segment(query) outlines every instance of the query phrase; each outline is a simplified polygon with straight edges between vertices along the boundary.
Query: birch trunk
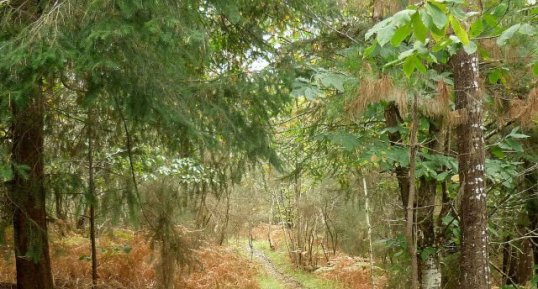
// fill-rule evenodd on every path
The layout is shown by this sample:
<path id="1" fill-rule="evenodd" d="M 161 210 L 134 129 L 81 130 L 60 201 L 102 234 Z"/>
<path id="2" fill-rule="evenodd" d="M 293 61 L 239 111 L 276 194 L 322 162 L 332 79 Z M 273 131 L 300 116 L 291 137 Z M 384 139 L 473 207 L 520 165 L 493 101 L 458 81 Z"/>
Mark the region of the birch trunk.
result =
<path id="1" fill-rule="evenodd" d="M 373 252 L 372 235 L 372 230 L 370 220 L 369 196 L 365 177 L 363 174 L 362 179 L 363 187 L 365 198 L 365 204 L 366 220 L 368 231 L 369 248 L 370 266 L 371 288 L 375 289 L 375 285 L 374 264 L 374 256 Z"/>
<path id="2" fill-rule="evenodd" d="M 442 276 L 440 268 L 439 255 L 437 248 L 437 241 L 434 223 L 435 204 L 435 199 L 437 194 L 438 180 L 431 178 L 423 177 L 420 178 L 417 200 L 418 207 L 417 212 L 418 248 L 421 250 L 429 250 L 427 258 L 423 259 L 422 256 L 419 260 L 420 282 L 422 289 L 440 289 Z M 444 138 L 442 120 L 437 121 L 429 119 L 429 145 L 430 153 L 435 154 L 436 152 L 443 151 Z"/>

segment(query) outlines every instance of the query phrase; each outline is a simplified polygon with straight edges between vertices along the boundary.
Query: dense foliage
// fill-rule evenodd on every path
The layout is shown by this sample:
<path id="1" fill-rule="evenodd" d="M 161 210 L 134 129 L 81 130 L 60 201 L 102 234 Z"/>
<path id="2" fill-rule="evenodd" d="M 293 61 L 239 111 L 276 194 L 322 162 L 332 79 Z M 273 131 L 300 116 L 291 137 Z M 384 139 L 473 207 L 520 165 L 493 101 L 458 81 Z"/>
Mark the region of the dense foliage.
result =
<path id="1" fill-rule="evenodd" d="M 480 1 L 448 0 L 402 1 L 243 1 L 180 1 L 100 0 L 30 1 L 0 0 L 0 155 L 1 237 L 14 245 L 7 255 L 16 261 L 18 288 L 54 288 L 50 265 L 58 260 L 48 245 L 76 232 L 90 235 L 89 261 L 93 262 L 93 286 L 97 286 L 100 237 L 119 228 L 145 231 L 145 240 L 159 256 L 154 273 L 158 288 L 172 288 L 184 269 L 197 262 L 199 239 L 223 245 L 232 238 L 249 236 L 252 249 L 253 230 L 267 225 L 269 248 L 285 248 L 292 264 L 307 271 L 314 271 L 341 254 L 368 256 L 372 288 L 383 284 L 389 288 L 490 288 L 494 286 L 536 286 L 538 257 L 537 135 L 538 103 L 538 7 L 535 1 Z M 282 231 L 280 242 L 271 231 Z"/>

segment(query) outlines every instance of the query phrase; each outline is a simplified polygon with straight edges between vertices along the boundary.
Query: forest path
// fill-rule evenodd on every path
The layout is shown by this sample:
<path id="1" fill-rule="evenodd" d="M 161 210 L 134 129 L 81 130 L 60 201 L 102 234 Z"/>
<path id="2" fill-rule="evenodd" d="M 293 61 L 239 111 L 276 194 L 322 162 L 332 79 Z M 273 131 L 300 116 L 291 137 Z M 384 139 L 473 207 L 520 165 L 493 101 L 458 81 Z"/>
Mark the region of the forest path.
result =
<path id="1" fill-rule="evenodd" d="M 253 257 L 256 261 L 262 265 L 266 273 L 273 278 L 283 285 L 284 288 L 289 289 L 308 289 L 307 287 L 303 286 L 300 282 L 296 280 L 291 276 L 279 270 L 275 264 L 261 251 L 255 248 L 255 246 L 250 247 L 247 242 L 246 248 L 249 255 Z"/>

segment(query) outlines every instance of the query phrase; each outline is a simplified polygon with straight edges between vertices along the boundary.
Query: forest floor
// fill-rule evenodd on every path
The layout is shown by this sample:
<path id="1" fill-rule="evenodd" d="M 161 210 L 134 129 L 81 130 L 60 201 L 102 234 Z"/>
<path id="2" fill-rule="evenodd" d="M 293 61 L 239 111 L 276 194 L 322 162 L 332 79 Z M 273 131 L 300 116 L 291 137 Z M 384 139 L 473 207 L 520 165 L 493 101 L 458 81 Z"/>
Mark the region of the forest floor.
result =
<path id="1" fill-rule="evenodd" d="M 361 259 L 339 254 L 331 259 L 331 264 L 321 264 L 316 272 L 303 270 L 292 263 L 282 235 L 275 230 L 272 248 L 266 239 L 267 231 L 262 229 L 259 235 L 252 243 L 252 250 L 246 236 L 230 240 L 226 246 L 218 246 L 208 241 L 203 241 L 195 248 L 191 249 L 195 263 L 176 271 L 175 288 L 198 289 L 228 288 L 232 289 L 369 289 L 369 275 Z M 98 240 L 98 288 L 103 289 L 129 288 L 133 289 L 154 288 L 158 274 L 159 257 L 147 232 L 116 229 L 102 235 Z M 89 241 L 84 234 L 72 232 L 63 236 L 52 234 L 51 243 L 52 270 L 55 277 L 56 287 L 60 289 L 91 289 L 91 269 Z M 12 247 L 8 239 L 4 245 L 0 244 L 0 284 L 11 285 L 15 280 L 15 267 Z"/>
<path id="2" fill-rule="evenodd" d="M 263 289 L 266 288 L 275 288 L 292 289 L 306 289 L 300 282 L 296 280 L 290 275 L 284 272 L 277 267 L 264 253 L 264 252 L 258 249 L 254 246 L 251 248 L 247 243 L 246 249 L 252 260 L 254 260 L 260 264 L 263 269 L 261 273 L 260 287 Z"/>

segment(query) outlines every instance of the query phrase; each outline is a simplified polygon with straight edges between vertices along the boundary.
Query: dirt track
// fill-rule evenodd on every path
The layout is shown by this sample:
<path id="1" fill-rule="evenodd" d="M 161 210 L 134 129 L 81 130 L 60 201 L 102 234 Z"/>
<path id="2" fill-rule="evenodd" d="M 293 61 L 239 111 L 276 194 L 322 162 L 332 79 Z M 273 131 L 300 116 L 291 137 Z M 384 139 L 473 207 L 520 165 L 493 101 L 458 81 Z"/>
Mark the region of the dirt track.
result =
<path id="1" fill-rule="evenodd" d="M 285 288 L 292 289 L 309 289 L 296 280 L 291 276 L 280 271 L 273 263 L 262 251 L 258 250 L 254 247 L 250 248 L 247 243 L 246 249 L 249 255 L 251 254 L 254 259 L 263 266 L 268 275 L 279 281 Z"/>

